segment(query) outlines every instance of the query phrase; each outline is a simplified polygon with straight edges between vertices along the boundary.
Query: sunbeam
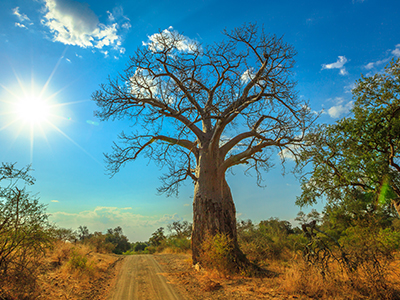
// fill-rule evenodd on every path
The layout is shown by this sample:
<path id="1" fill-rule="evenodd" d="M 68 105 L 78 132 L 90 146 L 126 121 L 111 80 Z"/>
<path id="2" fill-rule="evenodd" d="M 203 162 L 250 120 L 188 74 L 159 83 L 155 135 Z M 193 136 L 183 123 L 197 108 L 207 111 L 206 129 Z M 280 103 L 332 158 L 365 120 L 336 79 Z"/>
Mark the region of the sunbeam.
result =
<path id="1" fill-rule="evenodd" d="M 82 151 L 92 159 L 98 164 L 101 166 L 103 166 L 102 163 L 101 163 L 93 156 L 81 146 L 65 133 L 59 128 L 53 124 L 51 123 L 48 124 L 50 125 L 61 134 Z"/>
<path id="2" fill-rule="evenodd" d="M 65 133 L 59 126 L 59 122 L 63 120 L 71 120 L 70 118 L 63 116 L 64 107 L 90 101 L 88 100 L 72 101 L 64 103 L 60 103 L 58 97 L 65 89 L 80 78 L 76 78 L 71 82 L 64 84 L 63 87 L 55 91 L 51 91 L 51 82 L 55 75 L 66 53 L 68 47 L 66 47 L 43 85 L 36 85 L 33 71 L 28 85 L 12 66 L 11 68 L 16 81 L 14 87 L 4 85 L 0 83 L 0 88 L 7 92 L 0 100 L 2 105 L 0 114 L 2 117 L 0 125 L 0 131 L 6 130 L 12 132 L 12 144 L 19 138 L 25 136 L 29 141 L 29 152 L 30 162 L 33 162 L 35 148 L 41 145 L 36 140 L 39 135 L 50 146 L 48 137 L 50 129 L 59 133 L 92 159 L 98 164 L 103 165 L 72 138 Z"/>

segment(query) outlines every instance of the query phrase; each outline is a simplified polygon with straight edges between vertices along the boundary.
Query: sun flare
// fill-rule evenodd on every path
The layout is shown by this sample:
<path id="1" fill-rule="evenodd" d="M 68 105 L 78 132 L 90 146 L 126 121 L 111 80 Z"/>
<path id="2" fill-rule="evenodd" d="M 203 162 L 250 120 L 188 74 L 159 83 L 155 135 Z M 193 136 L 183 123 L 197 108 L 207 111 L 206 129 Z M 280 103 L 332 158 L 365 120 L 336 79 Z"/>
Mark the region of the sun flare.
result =
<path id="1" fill-rule="evenodd" d="M 71 109 L 65 107 L 90 100 L 82 100 L 62 103 L 58 97 L 71 83 L 54 92 L 49 88 L 52 78 L 63 59 L 67 48 L 66 48 L 54 68 L 47 80 L 43 85 L 36 85 L 32 76 L 30 84 L 26 81 L 22 80 L 13 69 L 16 82 L 10 86 L 3 85 L 0 81 L 0 131 L 3 135 L 11 138 L 9 144 L 13 144 L 18 139 L 24 139 L 29 142 L 30 160 L 32 164 L 34 149 L 41 149 L 46 144 L 50 146 L 50 142 L 49 137 L 53 138 L 54 133 L 57 133 L 68 140 L 100 165 L 103 165 L 71 137 L 60 128 L 67 123 L 71 123 L 71 117 L 67 115 L 71 113 Z M 85 122 L 93 125 L 94 121 Z"/>
<path id="2" fill-rule="evenodd" d="M 36 124 L 40 124 L 48 120 L 50 113 L 50 107 L 48 103 L 42 99 L 38 97 L 33 96 L 29 96 L 19 101 L 16 105 L 15 113 L 16 113 L 18 118 L 23 121 L 31 124 L 32 125 Z"/>

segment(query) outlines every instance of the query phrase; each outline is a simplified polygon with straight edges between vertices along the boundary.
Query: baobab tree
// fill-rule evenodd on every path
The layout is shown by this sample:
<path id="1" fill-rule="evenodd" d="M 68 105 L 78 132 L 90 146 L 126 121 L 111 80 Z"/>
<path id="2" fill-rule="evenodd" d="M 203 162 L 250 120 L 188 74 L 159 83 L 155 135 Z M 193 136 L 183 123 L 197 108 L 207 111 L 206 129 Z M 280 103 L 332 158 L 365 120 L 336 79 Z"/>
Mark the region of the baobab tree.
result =
<path id="1" fill-rule="evenodd" d="M 266 34 L 254 25 L 246 25 L 229 32 L 224 30 L 225 40 L 206 46 L 190 39 L 170 28 L 150 36 L 148 42 L 142 44 L 131 57 L 126 70 L 115 79 L 111 79 L 92 95 L 100 109 L 95 114 L 102 120 L 128 118 L 136 128 L 135 132 L 119 134 L 120 143 L 114 143 L 113 153 L 106 155 L 109 170 L 112 175 L 128 162 L 134 160 L 143 155 L 168 168 L 169 172 L 163 178 L 159 192 L 170 194 L 177 193 L 181 183 L 187 179 L 194 181 L 192 255 L 194 264 L 201 261 L 200 249 L 206 235 L 226 234 L 232 242 L 232 259 L 237 265 L 245 260 L 237 245 L 236 212 L 231 192 L 225 176 L 227 170 L 237 165 L 245 164 L 257 174 L 257 183 L 262 179 L 262 171 L 271 168 L 271 154 L 280 152 L 283 161 L 287 153 L 295 155 L 295 149 L 301 145 L 305 133 L 315 118 L 306 103 L 298 98 L 295 89 L 295 83 L 291 78 L 295 52 L 292 46 L 283 42 L 282 38 Z"/>

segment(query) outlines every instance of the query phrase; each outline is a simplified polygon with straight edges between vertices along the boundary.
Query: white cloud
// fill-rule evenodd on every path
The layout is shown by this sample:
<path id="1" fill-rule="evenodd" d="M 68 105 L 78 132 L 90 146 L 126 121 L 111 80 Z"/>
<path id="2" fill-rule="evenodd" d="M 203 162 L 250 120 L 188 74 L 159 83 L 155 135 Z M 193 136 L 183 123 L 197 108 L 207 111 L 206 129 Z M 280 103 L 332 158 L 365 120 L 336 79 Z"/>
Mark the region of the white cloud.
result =
<path id="1" fill-rule="evenodd" d="M 336 105 L 333 106 L 327 110 L 327 112 L 331 118 L 338 118 L 343 115 L 346 114 L 352 109 L 353 105 L 353 101 L 349 101 L 348 103 L 344 103 L 344 99 L 339 97 L 335 99 L 336 101 Z"/>
<path id="2" fill-rule="evenodd" d="M 138 214 L 134 214 L 131 207 L 122 208 L 114 207 L 97 207 L 92 210 L 82 211 L 77 213 L 55 212 L 51 213 L 50 220 L 60 227 L 67 228 L 77 228 L 82 225 L 87 226 L 91 232 L 96 231 L 104 232 L 106 229 L 121 226 L 124 232 L 128 237 L 132 241 L 142 240 L 143 241 L 148 239 L 153 231 L 159 227 L 164 226 L 174 221 L 181 221 L 182 219 L 179 215 L 175 214 L 171 215 L 153 216 L 146 216 Z"/>
<path id="3" fill-rule="evenodd" d="M 107 25 L 100 23 L 98 18 L 86 3 L 82 3 L 72 0 L 45 0 L 45 4 L 46 12 L 42 20 L 42 24 L 50 29 L 53 35 L 53 40 L 68 45 L 75 45 L 84 48 L 96 48 L 101 49 L 107 46 L 112 46 L 117 50 L 121 44 L 118 32 L 118 23 Z"/>
<path id="4" fill-rule="evenodd" d="M 322 70 L 327 69 L 340 69 L 339 75 L 347 75 L 348 73 L 345 68 L 344 66 L 348 61 L 346 57 L 344 56 L 338 56 L 338 60 L 334 63 L 328 64 L 323 64 L 322 66 Z"/>
<path id="5" fill-rule="evenodd" d="M 399 57 L 400 57 L 400 44 L 397 44 L 395 49 L 391 52 L 394 56 Z"/>
<path id="6" fill-rule="evenodd" d="M 15 7 L 12 11 L 15 16 L 17 16 L 20 21 L 20 22 L 29 21 L 30 21 L 29 17 L 25 14 L 19 12 L 19 7 Z"/>
<path id="7" fill-rule="evenodd" d="M 180 51 L 188 52 L 192 52 L 198 50 L 200 50 L 197 42 L 187 37 L 180 34 L 176 31 L 175 31 L 171 25 L 169 28 L 164 30 L 160 33 L 158 33 L 148 36 L 148 42 L 142 42 L 143 46 L 148 46 L 150 50 L 154 52 L 159 51 L 163 51 L 167 47 L 171 47 L 176 49 Z"/>
<path id="8" fill-rule="evenodd" d="M 59 203 L 59 201 L 57 200 L 51 200 L 51 202 L 55 203 Z"/>
<path id="9" fill-rule="evenodd" d="M 299 149 L 299 146 L 297 145 L 291 145 L 289 146 L 278 153 L 281 159 L 288 159 L 294 161 L 296 160 L 295 155 L 293 154 L 298 153 Z"/>
<path id="10" fill-rule="evenodd" d="M 390 57 L 382 60 L 379 60 L 375 62 L 371 62 L 364 66 L 367 70 L 369 70 L 383 64 L 387 63 L 390 59 Z"/>
<path id="11" fill-rule="evenodd" d="M 157 85 L 158 81 L 153 79 L 152 77 L 147 70 L 142 69 L 138 68 L 139 69 L 136 69 L 135 73 L 130 79 L 130 81 L 131 93 L 137 97 L 145 98 L 156 95 L 157 94 L 159 89 Z"/>
<path id="12" fill-rule="evenodd" d="M 249 82 L 255 77 L 254 70 L 255 69 L 250 69 L 246 70 L 242 75 L 241 78 L 241 82 L 245 84 Z"/>
<path id="13" fill-rule="evenodd" d="M 27 29 L 27 27 L 23 24 L 16 22 L 15 25 L 17 27 L 23 28 Z"/>

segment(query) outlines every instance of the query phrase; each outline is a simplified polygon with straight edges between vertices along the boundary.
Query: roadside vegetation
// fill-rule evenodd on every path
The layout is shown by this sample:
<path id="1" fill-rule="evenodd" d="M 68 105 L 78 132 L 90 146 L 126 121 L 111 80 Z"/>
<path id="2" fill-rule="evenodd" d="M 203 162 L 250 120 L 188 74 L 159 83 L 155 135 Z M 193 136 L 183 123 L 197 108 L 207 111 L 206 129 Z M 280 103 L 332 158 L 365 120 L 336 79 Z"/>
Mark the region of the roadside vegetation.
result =
<path id="1" fill-rule="evenodd" d="M 185 279 L 181 283 L 188 284 L 187 276 L 191 276 L 201 283 L 200 288 L 209 293 L 207 297 L 222 299 L 221 294 L 233 299 L 232 293 L 245 290 L 246 284 L 256 296 L 267 295 L 270 289 L 285 299 L 292 297 L 307 299 L 400 299 L 400 274 L 399 270 L 400 260 L 400 221 L 391 207 L 383 207 L 373 211 L 364 210 L 366 203 L 360 200 L 357 210 L 352 210 L 344 204 L 335 206 L 329 206 L 320 214 L 314 210 L 307 214 L 300 211 L 296 219 L 302 226 L 294 227 L 287 221 L 271 218 L 255 224 L 251 220 L 239 221 L 237 225 L 239 246 L 251 263 L 259 268 L 242 269 L 239 273 L 231 263 L 229 237 L 220 234 L 211 236 L 203 243 L 201 255 L 204 263 L 194 267 L 200 272 L 192 273 L 183 272 Z M 156 248 L 156 253 L 186 253 L 186 247 L 179 248 L 172 242 L 174 238 L 167 235 Z M 152 245 L 142 250 L 133 253 L 149 253 L 147 248 L 154 249 Z M 160 235 L 160 230 L 156 230 L 152 237 Z M 220 289 L 226 289 L 225 295 Z M 188 254 L 186 261 L 191 261 Z"/>
<path id="2" fill-rule="evenodd" d="M 199 281 L 209 282 L 210 286 L 204 288 L 212 293 L 215 286 L 222 287 L 225 280 L 230 282 L 235 278 L 266 278 L 282 295 L 326 299 L 400 299 L 400 274 L 399 270 L 400 260 L 400 220 L 395 209 L 390 202 L 377 206 L 372 194 L 355 191 L 352 196 L 348 195 L 339 202 L 326 205 L 324 211 L 320 213 L 313 209 L 310 213 L 299 212 L 295 220 L 300 225 L 296 228 L 288 221 L 272 218 L 255 223 L 250 220 L 241 220 L 237 222 L 238 243 L 243 252 L 254 267 L 237 270 L 235 265 L 231 264 L 230 249 L 231 242 L 227 236 L 222 234 L 207 237 L 203 244 L 201 253 L 203 264 L 195 266 L 200 272 L 196 275 Z M 132 243 L 132 249 L 124 254 L 190 253 L 190 223 L 184 221 L 170 224 L 166 231 L 161 227 L 155 231 L 147 242 Z"/>
<path id="3" fill-rule="evenodd" d="M 35 180 L 30 174 L 30 167 L 17 168 L 16 164 L 2 163 L 0 167 L 0 300 L 59 299 L 101 299 L 106 292 L 114 275 L 116 263 L 122 258 L 110 255 L 110 253 L 122 253 L 131 247 L 121 228 L 109 229 L 104 234 L 99 232 L 90 233 L 87 227 L 81 225 L 76 232 L 71 229 L 58 228 L 49 223 L 45 205 L 39 203 L 39 198 L 28 191 L 28 186 L 34 184 Z"/>

